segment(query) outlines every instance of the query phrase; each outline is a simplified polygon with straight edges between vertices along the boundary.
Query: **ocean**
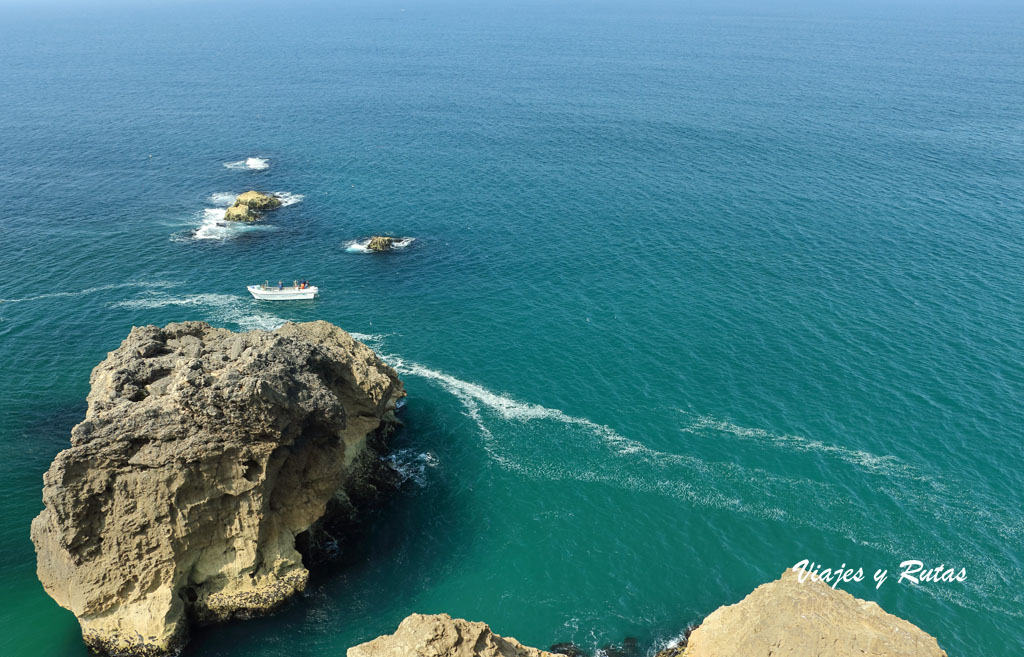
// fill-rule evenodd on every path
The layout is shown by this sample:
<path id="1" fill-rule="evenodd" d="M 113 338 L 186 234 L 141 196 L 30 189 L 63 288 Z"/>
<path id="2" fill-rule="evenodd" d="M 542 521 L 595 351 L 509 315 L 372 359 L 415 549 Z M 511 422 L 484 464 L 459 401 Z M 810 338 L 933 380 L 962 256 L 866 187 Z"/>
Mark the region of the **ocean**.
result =
<path id="1" fill-rule="evenodd" d="M 1011 657 L 1024 652 L 1024 404 L 1024 8 L 1017 4 L 927 3 L 441 2 L 398 2 L 4 6 L 0 10 L 0 497 L 0 652 L 8 656 L 85 655 L 76 620 L 47 596 L 37 580 L 28 524 L 41 509 L 41 476 L 83 416 L 91 369 L 137 325 L 196 319 L 236 330 L 271 329 L 286 321 L 329 320 L 363 339 L 399 370 L 409 394 L 393 458 L 408 479 L 348 549 L 344 564 L 317 570 L 307 591 L 274 616 L 197 630 L 185 657 L 342 656 L 347 647 L 393 630 L 408 613 L 449 612 L 536 647 L 572 640 L 590 652 L 635 636 L 646 654 L 801 560 L 865 569 L 866 581 L 841 586 L 932 633 L 951 656 Z M 286 194 L 289 203 L 257 226 L 222 226 L 217 220 L 233 196 L 251 188 Z M 307 278 L 322 289 L 317 301 L 269 304 L 248 297 L 246 284 Z M 895 581 L 904 560 L 967 570 L 964 583 Z M 359 244 L 377 232 L 414 239 L 390 254 L 363 253 Z M 891 574 L 877 590 L 870 576 L 879 568 Z"/>

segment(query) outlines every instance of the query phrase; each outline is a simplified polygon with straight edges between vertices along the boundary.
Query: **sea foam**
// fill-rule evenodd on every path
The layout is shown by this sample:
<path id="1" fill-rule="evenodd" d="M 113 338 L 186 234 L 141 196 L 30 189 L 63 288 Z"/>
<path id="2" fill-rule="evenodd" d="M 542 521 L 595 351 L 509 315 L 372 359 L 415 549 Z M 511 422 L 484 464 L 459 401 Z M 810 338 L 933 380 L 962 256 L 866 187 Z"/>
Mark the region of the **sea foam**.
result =
<path id="1" fill-rule="evenodd" d="M 345 251 L 351 253 L 374 253 L 368 248 L 371 238 L 366 238 L 359 240 L 352 240 L 345 243 Z M 392 250 L 398 250 L 403 249 L 411 245 L 416 239 L 412 237 L 402 237 L 400 238 L 395 238 L 392 244 Z"/>
<path id="2" fill-rule="evenodd" d="M 287 320 L 272 314 L 257 311 L 253 300 L 240 296 L 223 294 L 207 293 L 179 296 L 173 296 L 162 293 L 152 293 L 144 297 L 117 302 L 110 305 L 111 308 L 143 310 L 177 307 L 198 309 L 203 319 L 213 324 L 233 324 L 244 330 L 273 330 L 284 324 Z"/>
<path id="3" fill-rule="evenodd" d="M 130 282 L 111 284 L 99 286 L 73 291 L 66 291 L 46 293 L 27 297 L 4 299 L 0 299 L 0 303 L 15 303 L 28 302 L 61 297 L 76 297 L 89 295 L 104 291 L 125 288 L 164 288 L 177 286 L 177 283 L 164 281 L 159 281 L 155 282 Z"/>
<path id="4" fill-rule="evenodd" d="M 223 163 L 226 168 L 238 170 L 246 170 L 261 171 L 269 168 L 269 161 L 267 158 L 253 157 L 249 157 L 239 161 Z"/>

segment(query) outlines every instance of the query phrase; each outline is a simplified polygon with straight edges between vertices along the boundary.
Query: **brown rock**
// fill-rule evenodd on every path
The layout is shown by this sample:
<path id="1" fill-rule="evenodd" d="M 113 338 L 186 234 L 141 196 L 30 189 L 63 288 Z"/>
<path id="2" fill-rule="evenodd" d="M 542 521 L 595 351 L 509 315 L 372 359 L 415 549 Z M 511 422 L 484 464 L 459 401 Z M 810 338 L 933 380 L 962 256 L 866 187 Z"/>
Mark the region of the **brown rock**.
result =
<path id="1" fill-rule="evenodd" d="M 394 371 L 343 330 L 325 322 L 287 324 L 272 332 L 235 333 L 197 322 L 133 328 L 124 342 L 93 370 L 86 418 L 71 431 L 71 447 L 57 455 L 44 478 L 44 509 L 32 524 L 38 575 L 49 595 L 79 618 L 86 644 L 100 651 L 125 655 L 157 655 L 175 652 L 187 638 L 186 616 L 210 622 L 269 611 L 306 586 L 308 572 L 295 545 L 331 509 L 350 510 L 350 495 L 365 484 L 366 472 L 380 464 L 374 441 L 393 425 L 395 405 L 405 392 Z"/>
<path id="2" fill-rule="evenodd" d="M 260 220 L 260 215 L 252 210 L 247 206 L 243 204 L 241 205 L 233 205 L 225 210 L 224 220 L 231 221 L 253 222 Z"/>
<path id="3" fill-rule="evenodd" d="M 274 196 L 262 193 L 254 190 L 250 190 L 242 194 L 237 197 L 234 205 L 244 205 L 255 211 L 262 211 L 279 208 L 282 204 L 281 200 Z"/>
<path id="4" fill-rule="evenodd" d="M 373 640 L 348 649 L 346 657 L 554 657 L 553 653 L 524 646 L 513 638 L 504 638 L 492 633 L 489 627 L 483 623 L 451 618 L 448 614 L 429 615 L 413 614 L 403 620 L 394 634 L 381 636 Z"/>
<path id="5" fill-rule="evenodd" d="M 367 248 L 373 251 L 382 252 L 391 250 L 394 240 L 392 237 L 382 236 L 373 236 L 369 242 Z"/>
<path id="6" fill-rule="evenodd" d="M 708 616 L 689 638 L 682 657 L 947 657 L 934 638 L 909 622 L 884 611 L 876 603 L 858 599 L 846 592 L 834 589 L 822 582 L 813 582 L 808 578 L 801 584 L 795 571 L 787 570 L 779 580 L 762 585 L 737 604 L 721 607 Z"/>

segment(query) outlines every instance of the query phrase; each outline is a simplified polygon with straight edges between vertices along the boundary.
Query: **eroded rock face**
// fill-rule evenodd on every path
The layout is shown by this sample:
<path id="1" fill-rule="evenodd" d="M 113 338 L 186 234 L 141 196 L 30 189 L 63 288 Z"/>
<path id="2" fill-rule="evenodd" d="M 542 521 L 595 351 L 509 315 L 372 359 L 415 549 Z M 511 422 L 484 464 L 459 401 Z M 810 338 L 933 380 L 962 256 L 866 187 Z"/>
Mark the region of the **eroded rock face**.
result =
<path id="1" fill-rule="evenodd" d="M 485 623 L 452 618 L 446 614 L 430 615 L 412 614 L 403 620 L 394 634 L 381 636 L 373 640 L 348 649 L 346 657 L 556 657 L 552 653 L 524 646 L 512 637 L 504 638 L 493 633 Z"/>
<path id="2" fill-rule="evenodd" d="M 708 616 L 690 635 L 682 657 L 845 657 L 947 657 L 934 638 L 909 622 L 886 612 L 873 602 L 861 600 L 841 590 L 834 590 L 823 582 L 813 582 L 808 578 L 801 584 L 795 571 L 787 570 L 779 580 L 762 585 L 737 604 L 721 607 Z"/>
<path id="3" fill-rule="evenodd" d="M 134 328 L 124 342 L 93 370 L 86 419 L 71 430 L 71 448 L 59 453 L 44 477 L 44 509 L 32 524 L 38 575 L 49 595 L 78 616 L 86 643 L 102 652 L 153 656 L 173 651 L 186 641 L 188 617 L 207 622 L 269 611 L 305 586 L 308 574 L 294 542 L 330 509 L 350 507 L 350 493 L 365 483 L 366 470 L 380 462 L 372 446 L 393 424 L 396 401 L 405 394 L 396 374 L 367 347 L 328 322 L 287 324 L 272 332 L 235 333 L 200 322 Z"/>

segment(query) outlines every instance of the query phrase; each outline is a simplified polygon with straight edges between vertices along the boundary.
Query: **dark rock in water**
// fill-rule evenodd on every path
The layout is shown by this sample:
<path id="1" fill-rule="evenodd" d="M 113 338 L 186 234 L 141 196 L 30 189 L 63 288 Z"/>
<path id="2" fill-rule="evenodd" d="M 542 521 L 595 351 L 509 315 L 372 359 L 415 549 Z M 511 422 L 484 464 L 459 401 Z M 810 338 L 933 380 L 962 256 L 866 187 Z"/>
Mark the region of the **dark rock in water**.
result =
<path id="1" fill-rule="evenodd" d="M 638 640 L 634 637 L 626 637 L 621 646 L 613 644 L 609 644 L 602 647 L 601 650 L 607 657 L 639 657 L 639 651 Z"/>
<path id="2" fill-rule="evenodd" d="M 686 646 L 686 640 L 673 646 L 661 650 L 656 653 L 655 657 L 680 657 L 685 652 Z M 686 635 L 688 638 L 690 630 L 688 629 Z"/>
<path id="3" fill-rule="evenodd" d="M 369 242 L 367 248 L 373 251 L 382 252 L 391 250 L 393 246 L 394 240 L 392 237 L 382 236 L 373 236 Z"/>
<path id="4" fill-rule="evenodd" d="M 566 657 L 588 657 L 586 653 L 577 645 L 571 642 L 563 642 L 554 644 L 549 648 L 549 652 L 559 654 L 566 655 Z"/>

